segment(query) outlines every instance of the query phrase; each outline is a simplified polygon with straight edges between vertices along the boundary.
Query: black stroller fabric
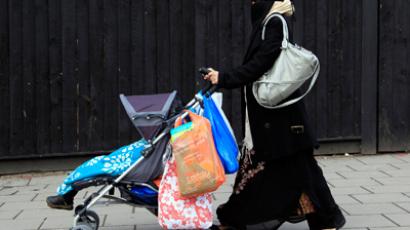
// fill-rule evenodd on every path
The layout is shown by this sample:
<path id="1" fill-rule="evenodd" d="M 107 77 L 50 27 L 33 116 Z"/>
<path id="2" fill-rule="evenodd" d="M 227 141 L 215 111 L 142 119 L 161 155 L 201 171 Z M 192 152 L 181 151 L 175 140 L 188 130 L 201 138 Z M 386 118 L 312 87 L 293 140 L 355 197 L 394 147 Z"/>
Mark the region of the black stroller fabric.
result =
<path id="1" fill-rule="evenodd" d="M 145 95 L 137 96 L 128 96 L 120 95 L 120 98 L 128 115 L 142 137 L 149 143 L 151 143 L 159 133 L 173 123 L 168 121 L 168 119 L 182 111 L 182 102 L 178 99 L 176 90 L 174 92 L 166 94 Z M 149 157 L 145 159 L 132 171 L 124 178 L 123 182 L 140 183 L 146 183 L 157 178 L 162 174 L 164 167 L 163 157 L 169 154 L 171 150 L 169 145 L 170 135 L 166 134 L 160 141 L 153 146 L 154 148 L 153 152 Z"/>
<path id="2" fill-rule="evenodd" d="M 163 158 L 170 154 L 171 149 L 170 148 L 169 143 L 170 135 L 165 136 L 160 142 L 156 144 L 153 153 L 146 159 L 145 159 L 132 171 L 122 180 L 126 183 L 128 182 L 133 183 L 146 183 L 153 180 L 157 178 L 162 174 L 164 167 Z"/>

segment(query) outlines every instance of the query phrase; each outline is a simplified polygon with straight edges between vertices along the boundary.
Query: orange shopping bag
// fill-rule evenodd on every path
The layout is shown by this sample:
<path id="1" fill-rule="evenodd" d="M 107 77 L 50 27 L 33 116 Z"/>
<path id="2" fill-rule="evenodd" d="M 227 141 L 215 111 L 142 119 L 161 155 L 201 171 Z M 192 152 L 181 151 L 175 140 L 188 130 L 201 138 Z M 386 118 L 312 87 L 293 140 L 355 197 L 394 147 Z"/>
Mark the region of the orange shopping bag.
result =
<path id="1" fill-rule="evenodd" d="M 182 197 L 192 197 L 214 191 L 225 181 L 225 175 L 223 166 L 220 160 L 215 147 L 210 123 L 207 119 L 192 112 L 188 111 L 189 122 L 182 124 L 182 118 L 178 118 L 175 124 L 175 128 L 171 132 L 171 142 L 176 163 L 178 180 Z"/>

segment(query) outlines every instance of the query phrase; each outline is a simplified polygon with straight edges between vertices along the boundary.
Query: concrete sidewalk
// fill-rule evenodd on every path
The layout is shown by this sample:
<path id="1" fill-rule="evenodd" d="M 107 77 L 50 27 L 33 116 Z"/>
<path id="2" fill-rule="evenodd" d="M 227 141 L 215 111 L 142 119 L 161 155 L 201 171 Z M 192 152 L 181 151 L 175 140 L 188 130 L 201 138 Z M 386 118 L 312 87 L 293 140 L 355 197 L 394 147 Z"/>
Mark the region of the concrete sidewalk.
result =
<path id="1" fill-rule="evenodd" d="M 362 230 L 366 229 L 377 230 L 381 229 L 390 230 L 410 230 L 410 154 L 396 154 L 394 155 L 362 156 L 330 157 L 319 157 L 318 159 L 325 173 L 336 200 L 341 206 L 346 215 L 348 221 L 344 229 L 353 229 Z M 45 203 L 45 198 L 54 193 L 56 187 L 64 179 L 66 172 L 53 173 L 30 174 L 0 177 L 0 229 L 4 230 L 37 229 L 67 229 L 72 226 L 73 212 L 48 209 Z M 101 230 L 116 229 L 120 230 L 137 229 L 160 229 L 155 217 L 147 211 L 124 205 L 116 205 L 104 204 L 93 209 L 100 215 L 102 225 Z M 220 188 L 215 194 L 214 208 L 226 201 L 232 188 L 233 177 L 230 177 L 227 183 Z M 287 224 L 280 228 L 286 230 L 307 229 L 306 222 L 296 225 Z M 77 204 L 91 192 L 95 189 L 80 192 L 76 199 Z M 256 228 L 262 229 L 262 225 Z"/>

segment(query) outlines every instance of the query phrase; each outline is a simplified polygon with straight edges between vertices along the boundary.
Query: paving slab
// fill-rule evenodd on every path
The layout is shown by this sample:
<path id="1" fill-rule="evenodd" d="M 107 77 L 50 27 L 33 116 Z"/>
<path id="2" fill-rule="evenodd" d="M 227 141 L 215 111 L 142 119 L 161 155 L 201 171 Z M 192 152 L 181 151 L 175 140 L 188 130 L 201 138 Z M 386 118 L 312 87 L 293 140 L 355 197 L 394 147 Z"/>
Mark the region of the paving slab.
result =
<path id="1" fill-rule="evenodd" d="M 380 227 L 382 228 L 374 227 L 370 227 L 372 228 L 368 228 L 368 230 L 409 230 L 409 227 Z"/>
<path id="2" fill-rule="evenodd" d="M 379 170 L 386 174 L 390 175 L 392 177 L 409 177 L 410 175 L 410 164 L 405 165 L 407 166 L 406 168 L 398 170 L 397 169 L 393 170 Z"/>
<path id="3" fill-rule="evenodd" d="M 383 186 L 363 186 L 363 188 L 374 193 L 405 193 L 410 192 L 410 185 L 385 185 Z"/>
<path id="4" fill-rule="evenodd" d="M 41 230 L 46 229 L 69 229 L 73 224 L 73 217 L 71 216 L 65 216 L 63 217 L 47 217 L 43 224 L 42 224 L 40 228 Z"/>
<path id="5" fill-rule="evenodd" d="M 408 162 L 399 158 L 393 157 L 393 155 L 378 155 L 377 157 L 367 156 L 359 156 L 355 158 L 367 165 L 388 164 L 388 163 L 393 164 L 397 164 L 408 163 Z"/>
<path id="6" fill-rule="evenodd" d="M 376 227 L 381 227 L 379 228 L 386 227 L 396 227 L 398 226 L 385 217 L 381 215 L 362 215 L 360 216 L 346 216 L 346 220 L 347 222 L 345 226 L 345 228 L 357 228 Z"/>
<path id="7" fill-rule="evenodd" d="M 2 230 L 34 230 L 39 228 L 43 222 L 45 220 L 41 219 L 36 219 L 34 220 L 0 220 L 0 225 Z"/>
<path id="8" fill-rule="evenodd" d="M 335 180 L 337 179 L 332 180 L 328 180 L 329 183 L 335 187 L 351 187 L 370 186 L 374 186 L 381 185 L 380 183 L 371 178 L 357 178 L 353 179 L 348 179 Z"/>
<path id="9" fill-rule="evenodd" d="M 395 202 L 395 204 L 405 210 L 409 213 L 410 213 L 410 202 Z"/>
<path id="10" fill-rule="evenodd" d="M 407 177 L 402 177 L 384 178 L 377 178 L 376 180 L 384 185 L 410 185 L 410 176 L 405 176 Z"/>
<path id="11" fill-rule="evenodd" d="M 69 218 L 73 219 L 73 212 L 64 210 L 42 209 L 44 210 L 30 209 L 25 209 L 20 213 L 16 219 L 17 220 L 25 220 L 36 219 L 55 218 Z"/>
<path id="12" fill-rule="evenodd" d="M 157 225 L 138 225 L 136 226 L 136 230 L 162 230 L 162 229 L 159 225 L 155 224 Z"/>
<path id="13" fill-rule="evenodd" d="M 366 172 L 370 172 L 379 170 L 388 171 L 392 171 L 394 170 L 399 171 L 401 168 L 398 167 L 393 164 L 387 163 L 387 164 L 369 165 L 357 164 L 349 164 L 347 167 L 351 169 L 352 169 L 352 171 L 360 172 L 361 171 Z"/>
<path id="14" fill-rule="evenodd" d="M 46 176 L 36 176 L 32 177 L 29 183 L 29 185 L 37 185 L 56 184 L 60 184 L 67 176 L 67 174 L 59 172 L 60 173 L 54 173 L 50 175 L 47 174 Z"/>
<path id="15" fill-rule="evenodd" d="M 18 194 L 7 196 L 2 196 L 1 199 L 2 201 L 7 203 L 12 202 L 30 202 L 39 194 L 37 193 L 31 193 L 33 194 L 29 194 L 17 195 Z"/>
<path id="16" fill-rule="evenodd" d="M 157 225 L 158 221 L 156 217 L 152 214 L 147 211 L 143 210 L 139 210 L 134 213 L 124 214 L 110 214 L 106 219 L 103 224 L 103 226 L 107 226 L 126 225 L 131 225 L 137 223 L 142 223 L 150 225 Z"/>
<path id="17" fill-rule="evenodd" d="M 410 214 L 408 213 L 406 214 L 386 214 L 384 215 L 399 226 L 408 226 L 410 230 Z"/>
<path id="18" fill-rule="evenodd" d="M 5 178 L 1 180 L 0 179 L 0 184 L 1 186 L 12 187 L 18 187 L 27 186 L 30 181 L 30 178 L 23 178 L 9 179 Z"/>
<path id="19" fill-rule="evenodd" d="M 337 203 L 341 205 L 346 204 L 360 204 L 360 202 L 356 199 L 355 199 L 350 195 L 333 195 L 333 196 Z"/>
<path id="20" fill-rule="evenodd" d="M 332 186 L 331 191 L 333 195 L 344 195 L 361 194 L 371 194 L 371 191 L 367 190 L 366 188 L 360 187 L 341 187 L 333 188 Z"/>
<path id="21" fill-rule="evenodd" d="M 394 202 L 410 202 L 410 197 L 403 195 L 405 194 L 399 193 L 388 193 L 384 194 L 365 194 L 351 195 L 355 198 L 363 203 L 375 203 Z"/>
<path id="22" fill-rule="evenodd" d="M 0 220 L 11 220 L 15 218 L 22 210 L 13 210 L 9 211 L 10 210 L 6 211 L 0 211 Z"/>
<path id="23" fill-rule="evenodd" d="M 342 206 L 343 210 L 347 212 L 350 215 L 367 215 L 384 213 L 385 214 L 406 214 L 407 212 L 393 203 L 382 203 L 378 204 L 345 204 Z"/>
<path id="24" fill-rule="evenodd" d="M 48 208 L 45 202 L 6 202 L 0 207 L 0 211 L 11 210 L 31 209 L 38 209 L 36 210 L 44 209 L 48 209 Z"/>
<path id="25" fill-rule="evenodd" d="M 115 226 L 104 227 L 98 228 L 101 230 L 135 230 L 138 228 L 134 225 L 126 226 L 117 226 L 119 225 Z"/>
<path id="26" fill-rule="evenodd" d="M 0 191 L 0 198 L 1 200 L 2 196 L 8 196 L 16 194 L 18 191 L 19 190 L 14 187 L 3 187 Z"/>
<path id="27" fill-rule="evenodd" d="M 339 174 L 344 178 L 346 179 L 361 178 L 369 178 L 367 179 L 374 178 L 391 178 L 392 176 L 381 171 L 375 171 L 369 172 L 360 171 L 356 172 L 336 172 Z"/>

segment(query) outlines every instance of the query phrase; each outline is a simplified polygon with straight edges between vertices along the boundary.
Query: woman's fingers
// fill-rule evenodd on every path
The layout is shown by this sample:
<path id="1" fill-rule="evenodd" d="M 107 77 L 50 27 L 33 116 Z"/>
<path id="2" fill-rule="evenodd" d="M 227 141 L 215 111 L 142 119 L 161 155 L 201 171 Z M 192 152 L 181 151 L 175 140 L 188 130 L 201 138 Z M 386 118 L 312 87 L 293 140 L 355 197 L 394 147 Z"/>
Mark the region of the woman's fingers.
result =
<path id="1" fill-rule="evenodd" d="M 219 76 L 219 72 L 214 70 L 215 69 L 209 68 L 210 72 L 206 75 L 204 76 L 204 80 L 210 81 L 213 84 L 218 84 Z"/>

